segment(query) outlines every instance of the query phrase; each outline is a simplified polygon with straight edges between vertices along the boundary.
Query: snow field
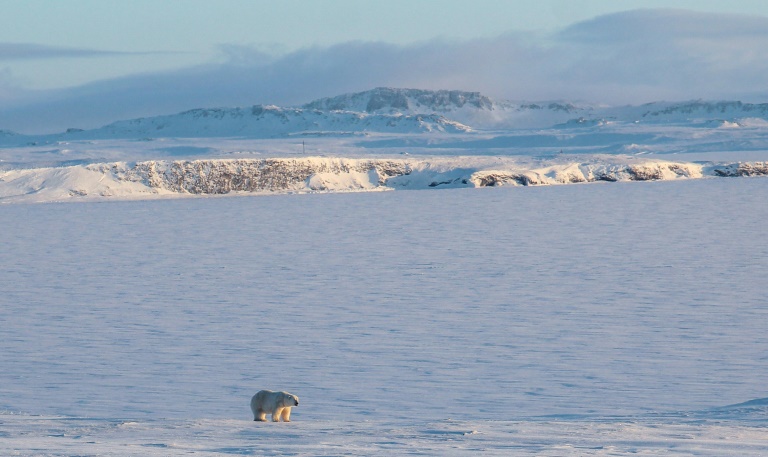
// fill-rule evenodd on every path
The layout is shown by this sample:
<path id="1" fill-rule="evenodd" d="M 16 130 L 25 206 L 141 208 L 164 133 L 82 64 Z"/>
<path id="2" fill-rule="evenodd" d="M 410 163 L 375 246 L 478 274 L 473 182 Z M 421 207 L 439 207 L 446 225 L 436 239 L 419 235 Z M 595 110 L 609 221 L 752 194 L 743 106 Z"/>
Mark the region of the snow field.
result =
<path id="1" fill-rule="evenodd" d="M 658 456 L 708 456 L 737 455 L 747 457 L 764 455 L 766 441 L 764 428 L 729 424 L 645 422 L 632 420 L 598 421 L 446 421 L 411 423 L 325 420 L 254 426 L 253 422 L 228 419 L 123 421 L 99 419 L 34 416 L 0 416 L 6 436 L 0 438 L 0 449 L 7 455 L 30 455 L 65 456 L 78 455 L 163 457 L 192 455 L 211 456 L 246 455 L 359 455 L 363 456 L 416 455 L 468 456 L 477 454 L 497 456 L 530 455 L 560 457 L 637 455 Z"/>
<path id="2" fill-rule="evenodd" d="M 719 408 L 765 397 L 767 366 L 763 283 L 768 274 L 768 248 L 760 242 L 768 215 L 768 179 L 745 178 L 573 186 L 347 194 L 285 195 L 262 198 L 201 199 L 0 206 L 3 235 L 0 320 L 0 453 L 27 455 L 370 455 L 397 454 L 466 455 L 480 451 L 498 455 L 724 455 L 759 455 L 765 448 L 765 402 L 749 408 Z M 253 424 L 248 405 L 251 395 L 262 388 L 286 390 L 302 397 L 290 424 Z"/>

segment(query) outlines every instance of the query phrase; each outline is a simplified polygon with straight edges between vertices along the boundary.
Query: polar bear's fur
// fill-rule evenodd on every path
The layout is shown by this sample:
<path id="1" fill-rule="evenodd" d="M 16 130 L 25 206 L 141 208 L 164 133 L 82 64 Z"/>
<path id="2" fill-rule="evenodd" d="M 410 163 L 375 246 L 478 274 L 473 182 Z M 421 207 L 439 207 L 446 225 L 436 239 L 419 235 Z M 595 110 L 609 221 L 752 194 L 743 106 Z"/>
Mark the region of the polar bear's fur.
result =
<path id="1" fill-rule="evenodd" d="M 279 422 L 281 418 L 285 422 L 290 422 L 291 407 L 298 406 L 299 402 L 298 397 L 287 392 L 276 392 L 269 390 L 261 390 L 252 397 L 250 405 L 254 416 L 254 421 L 266 421 L 266 414 L 271 414 L 273 422 Z"/>

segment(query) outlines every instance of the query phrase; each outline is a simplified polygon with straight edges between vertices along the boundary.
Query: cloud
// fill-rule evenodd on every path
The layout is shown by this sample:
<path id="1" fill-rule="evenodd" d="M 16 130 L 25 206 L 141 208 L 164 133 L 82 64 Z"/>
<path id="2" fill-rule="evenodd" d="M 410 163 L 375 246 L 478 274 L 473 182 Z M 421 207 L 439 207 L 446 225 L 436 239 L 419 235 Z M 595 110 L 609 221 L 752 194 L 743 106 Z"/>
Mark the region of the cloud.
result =
<path id="1" fill-rule="evenodd" d="M 435 40 L 405 46 L 372 42 L 350 42 L 327 47 L 313 47 L 276 56 L 255 48 L 222 44 L 220 62 L 170 72 L 129 76 L 70 89 L 26 94 L 24 103 L 9 103 L 0 110 L 0 127 L 23 131 L 60 130 L 69 127 L 94 127 L 119 119 L 170 113 L 198 107 L 242 106 L 263 103 L 297 105 L 318 98 L 383 86 L 434 89 L 458 89 L 478 91 L 495 98 L 518 100 L 583 100 L 613 104 L 640 103 L 659 100 L 738 99 L 768 96 L 764 82 L 768 64 L 768 18 L 671 10 L 638 10 L 603 16 L 575 24 L 551 35 L 511 33 L 495 37 L 463 41 Z"/>
<path id="2" fill-rule="evenodd" d="M 0 61 L 63 58 L 80 58 L 128 55 L 132 53 L 81 48 L 60 47 L 26 43 L 0 43 Z"/>
<path id="3" fill-rule="evenodd" d="M 558 33 L 558 37 L 563 40 L 594 44 L 601 44 L 621 42 L 628 43 L 646 42 L 704 38 L 709 40 L 732 39 L 740 39 L 751 36 L 765 37 L 768 18 L 731 14 L 717 14 L 671 9 L 643 9 L 609 14 L 575 24 Z"/>
<path id="4" fill-rule="evenodd" d="M 599 17 L 592 20 L 576 24 L 558 33 L 555 38 L 565 63 L 563 70 L 571 76 L 572 84 L 590 94 L 599 93 L 600 87 L 612 87 L 623 90 L 628 95 L 615 97 L 637 102 L 638 96 L 648 99 L 669 98 L 677 99 L 694 98 L 733 98 L 766 91 L 761 75 L 768 69 L 768 18 L 691 12 L 678 10 L 638 10 Z"/>

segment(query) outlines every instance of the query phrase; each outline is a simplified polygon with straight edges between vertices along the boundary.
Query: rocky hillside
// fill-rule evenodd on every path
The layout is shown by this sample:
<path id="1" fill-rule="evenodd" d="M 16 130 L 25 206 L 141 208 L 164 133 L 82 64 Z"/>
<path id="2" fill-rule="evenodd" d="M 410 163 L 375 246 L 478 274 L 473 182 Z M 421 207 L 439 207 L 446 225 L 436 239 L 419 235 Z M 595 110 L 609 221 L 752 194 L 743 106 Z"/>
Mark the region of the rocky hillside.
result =
<path id="1" fill-rule="evenodd" d="M 549 161 L 488 158 L 403 159 L 360 159 L 308 157 L 298 158 L 207 160 L 159 160 L 131 163 L 121 162 L 52 167 L 15 169 L 0 171 L 0 203 L 67 200 L 74 198 L 101 199 L 105 198 L 140 199 L 164 196 L 204 195 L 242 193 L 371 191 L 375 190 L 510 186 L 530 186 L 596 182 L 670 180 L 722 176 L 755 176 L 768 175 L 768 164 L 763 162 L 730 164 L 708 164 L 637 159 L 625 157 L 579 162 L 555 159 Z"/>
<path id="2" fill-rule="evenodd" d="M 455 90 L 440 90 L 434 91 L 426 90 L 389 88 L 381 87 L 368 91 L 342 95 L 316 100 L 303 106 L 305 109 L 336 110 L 375 113 L 407 113 L 411 114 L 446 113 L 452 112 L 466 107 L 477 110 L 494 110 L 494 103 L 491 99 L 476 92 L 470 92 Z"/>

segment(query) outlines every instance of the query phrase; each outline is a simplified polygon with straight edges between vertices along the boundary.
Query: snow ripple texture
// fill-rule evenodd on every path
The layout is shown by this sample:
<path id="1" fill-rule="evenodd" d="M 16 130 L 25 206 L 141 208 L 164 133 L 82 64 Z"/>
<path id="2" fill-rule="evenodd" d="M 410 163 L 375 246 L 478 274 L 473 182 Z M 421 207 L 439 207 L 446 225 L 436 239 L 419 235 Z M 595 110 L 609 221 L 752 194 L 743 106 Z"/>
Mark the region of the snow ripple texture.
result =
<path id="1" fill-rule="evenodd" d="M 409 455 L 472 456 L 766 456 L 768 423 L 765 279 L 768 275 L 768 244 L 763 242 L 768 214 L 768 179 L 711 179 L 657 183 L 499 188 L 482 191 L 390 192 L 274 196 L 269 198 L 205 198 L 70 204 L 0 205 L 3 239 L 0 260 L 0 455 L 46 456 Z M 290 423 L 254 423 L 249 398 L 262 388 L 288 390 L 302 397 Z"/>

